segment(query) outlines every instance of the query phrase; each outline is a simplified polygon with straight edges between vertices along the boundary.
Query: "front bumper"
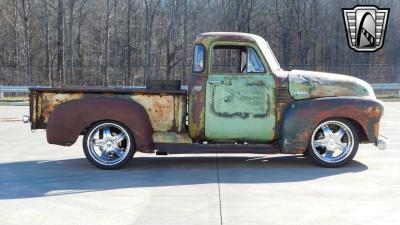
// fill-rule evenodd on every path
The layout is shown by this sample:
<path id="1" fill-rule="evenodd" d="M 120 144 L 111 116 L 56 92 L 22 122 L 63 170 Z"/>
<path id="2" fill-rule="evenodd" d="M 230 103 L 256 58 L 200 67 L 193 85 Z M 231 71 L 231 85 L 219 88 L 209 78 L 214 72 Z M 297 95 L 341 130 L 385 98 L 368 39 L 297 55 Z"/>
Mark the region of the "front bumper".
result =
<path id="1" fill-rule="evenodd" d="M 389 142 L 388 138 L 385 137 L 380 135 L 378 138 L 377 142 L 375 144 L 378 148 L 380 150 L 386 150 L 388 146 Z"/>
<path id="2" fill-rule="evenodd" d="M 29 123 L 30 121 L 30 117 L 27 115 L 23 115 L 22 118 L 22 122 L 25 123 Z"/>

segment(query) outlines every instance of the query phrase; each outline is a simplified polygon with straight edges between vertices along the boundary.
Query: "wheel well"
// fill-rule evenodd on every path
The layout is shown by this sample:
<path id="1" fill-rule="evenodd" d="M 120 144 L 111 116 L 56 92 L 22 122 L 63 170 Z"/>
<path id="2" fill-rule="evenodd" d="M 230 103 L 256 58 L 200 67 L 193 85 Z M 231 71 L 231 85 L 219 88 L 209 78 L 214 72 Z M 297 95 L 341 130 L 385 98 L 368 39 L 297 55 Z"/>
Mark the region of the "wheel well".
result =
<path id="1" fill-rule="evenodd" d="M 353 119 L 349 118 L 341 117 L 332 117 L 323 120 L 317 124 L 317 126 L 322 123 L 326 121 L 331 120 L 343 119 L 348 121 L 353 125 L 356 130 L 357 134 L 359 138 L 359 142 L 362 143 L 364 142 L 365 143 L 369 142 L 367 135 L 365 131 L 359 123 Z M 308 142 L 306 150 L 303 152 L 307 152 L 308 148 L 310 144 Z M 316 128 L 315 126 L 314 130 Z"/>
<path id="2" fill-rule="evenodd" d="M 324 120 L 319 123 L 317 124 L 319 124 L 325 121 L 330 120 L 340 119 L 344 119 L 348 121 L 353 125 L 357 132 L 358 137 L 360 142 L 368 142 L 368 138 L 366 133 L 365 131 L 359 123 L 355 120 L 350 118 L 340 117 L 335 117 L 333 118 L 328 118 Z"/>
<path id="3" fill-rule="evenodd" d="M 138 150 L 151 152 L 154 148 L 154 143 L 152 137 L 153 132 L 150 119 L 145 109 L 139 104 L 131 100 L 107 97 L 102 98 L 91 98 L 74 100 L 61 104 L 54 109 L 54 111 L 50 114 L 47 126 L 46 133 L 48 143 L 68 146 L 75 143 L 80 134 L 87 133 L 89 126 L 96 122 L 104 120 L 110 120 L 121 121 L 130 131 L 135 139 L 135 142 Z M 115 109 L 119 110 L 111 110 Z"/>
<path id="4" fill-rule="evenodd" d="M 352 124 L 355 128 L 357 131 L 357 132 L 359 139 L 360 142 L 368 142 L 368 138 L 366 133 L 365 131 L 360 124 L 356 121 L 352 119 L 348 118 L 342 118 L 345 119 L 352 123 Z"/>
<path id="5" fill-rule="evenodd" d="M 80 134 L 83 135 L 85 135 L 88 129 L 90 129 L 90 126 L 91 128 L 94 124 L 102 122 L 114 122 L 124 125 L 132 134 L 132 131 L 121 122 L 116 120 L 97 120 L 99 121 L 95 121 L 91 123 L 83 129 L 82 130 Z"/>

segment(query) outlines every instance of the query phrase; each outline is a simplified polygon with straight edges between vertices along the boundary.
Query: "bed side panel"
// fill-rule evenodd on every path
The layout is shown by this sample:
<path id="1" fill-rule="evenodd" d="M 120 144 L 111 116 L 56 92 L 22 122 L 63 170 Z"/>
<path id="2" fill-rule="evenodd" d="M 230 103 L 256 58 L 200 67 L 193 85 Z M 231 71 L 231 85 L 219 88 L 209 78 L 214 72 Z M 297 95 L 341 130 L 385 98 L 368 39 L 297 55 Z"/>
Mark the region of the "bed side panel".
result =
<path id="1" fill-rule="evenodd" d="M 186 111 L 186 95 L 178 94 L 162 94 L 130 93 L 125 94 L 121 93 L 96 93 L 74 92 L 55 92 L 47 91 L 45 92 L 36 92 L 36 100 L 32 101 L 37 108 L 36 116 L 34 112 L 36 129 L 46 129 L 49 117 L 55 108 L 61 104 L 72 100 L 110 97 L 120 99 L 133 100 L 141 105 L 147 113 L 150 119 L 152 127 L 155 132 L 163 131 L 176 132 L 183 132 L 185 128 L 184 125 L 184 118 Z"/>

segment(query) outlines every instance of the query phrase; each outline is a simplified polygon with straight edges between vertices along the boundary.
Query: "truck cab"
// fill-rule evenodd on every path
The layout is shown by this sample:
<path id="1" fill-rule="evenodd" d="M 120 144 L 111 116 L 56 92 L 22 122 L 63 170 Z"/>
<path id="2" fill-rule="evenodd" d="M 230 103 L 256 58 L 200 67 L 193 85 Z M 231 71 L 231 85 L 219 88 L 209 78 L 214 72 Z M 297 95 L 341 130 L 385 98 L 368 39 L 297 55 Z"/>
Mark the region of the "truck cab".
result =
<path id="1" fill-rule="evenodd" d="M 245 33 L 213 32 L 200 34 L 194 42 L 193 57 L 193 70 L 188 79 L 188 86 L 171 90 L 160 88 L 144 87 L 46 88 L 40 87 L 32 88 L 30 96 L 31 108 L 30 120 L 33 129 L 46 129 L 48 142 L 52 144 L 67 145 L 74 143 L 79 135 L 85 135 L 83 146 L 86 157 L 94 165 L 103 169 L 117 169 L 129 162 L 136 151 L 163 154 L 196 153 L 266 153 L 308 154 L 318 165 L 326 167 L 338 167 L 347 164 L 356 154 L 359 143 L 373 143 L 377 145 L 384 142 L 379 135 L 379 124 L 383 111 L 383 103 L 376 99 L 370 85 L 360 79 L 343 75 L 298 70 L 284 71 L 280 66 L 267 42 L 260 36 Z"/>
<path id="2" fill-rule="evenodd" d="M 273 57 L 269 59 L 274 61 L 269 63 L 264 55 L 269 53 L 264 54 L 257 42 L 257 36 L 249 35 L 234 35 L 211 33 L 201 35 L 195 40 L 194 53 L 193 72 L 189 79 L 189 130 L 192 138 L 213 141 L 244 141 L 258 143 L 265 143 L 273 141 L 275 137 L 276 109 L 275 77 L 273 71 L 279 71 L 279 65 Z M 269 51 L 269 47 L 265 46 L 265 51 Z"/>

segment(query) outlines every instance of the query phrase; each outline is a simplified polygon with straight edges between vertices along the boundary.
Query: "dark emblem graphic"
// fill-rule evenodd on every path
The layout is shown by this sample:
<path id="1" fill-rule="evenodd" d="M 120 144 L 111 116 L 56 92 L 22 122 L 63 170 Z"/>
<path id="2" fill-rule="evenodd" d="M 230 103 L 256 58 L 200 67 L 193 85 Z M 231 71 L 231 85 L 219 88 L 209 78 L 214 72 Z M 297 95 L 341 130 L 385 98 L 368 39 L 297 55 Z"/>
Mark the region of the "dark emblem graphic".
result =
<path id="1" fill-rule="evenodd" d="M 352 9 L 343 9 L 343 13 L 346 29 L 348 41 L 349 46 L 356 51 L 371 52 L 376 51 L 382 47 L 383 45 L 389 12 L 389 9 L 380 9 L 375 6 L 357 6 Z"/>

